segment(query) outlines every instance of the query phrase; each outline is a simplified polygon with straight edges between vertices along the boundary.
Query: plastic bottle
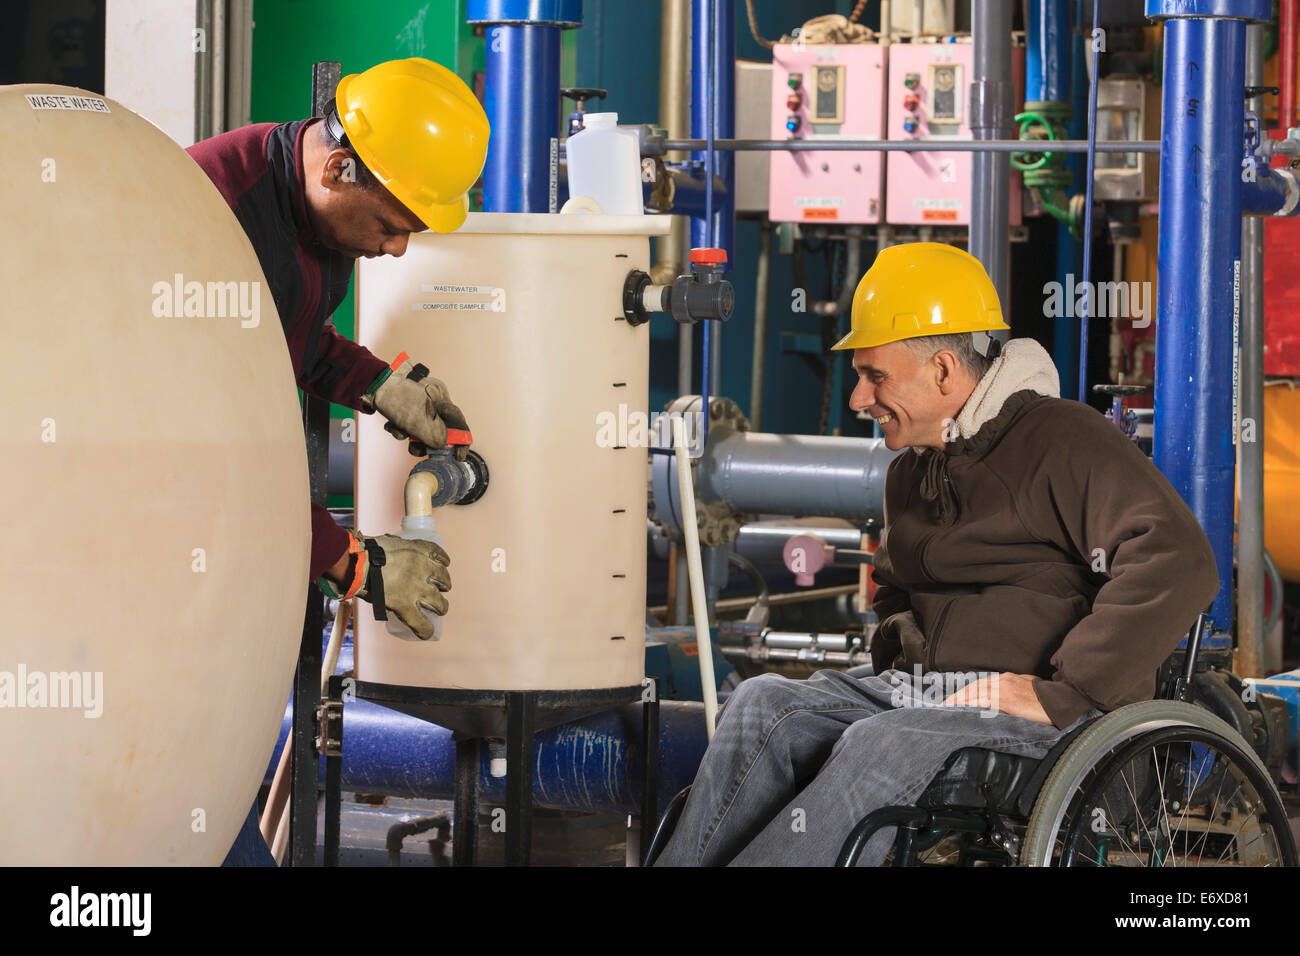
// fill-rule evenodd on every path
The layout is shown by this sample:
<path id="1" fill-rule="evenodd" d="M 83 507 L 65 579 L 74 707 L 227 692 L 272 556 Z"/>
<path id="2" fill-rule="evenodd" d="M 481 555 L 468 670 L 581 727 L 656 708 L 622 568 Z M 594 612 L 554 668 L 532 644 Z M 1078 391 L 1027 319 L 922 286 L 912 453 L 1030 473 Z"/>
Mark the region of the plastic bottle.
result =
<path id="1" fill-rule="evenodd" d="M 430 541 L 435 543 L 440 547 L 444 547 L 444 540 L 434 531 L 435 521 L 432 515 L 409 515 L 403 518 L 399 537 L 410 539 Z M 406 640 L 417 641 L 421 639 L 389 612 L 386 626 L 389 634 Z M 433 635 L 431 640 L 438 640 L 441 635 L 442 617 L 427 610 L 421 609 L 433 626 Z"/>
<path id="2" fill-rule="evenodd" d="M 584 129 L 568 138 L 566 145 L 569 191 L 571 197 L 588 196 L 599 204 L 603 213 L 614 215 L 641 215 L 645 211 L 641 179 L 639 141 L 635 133 L 617 128 L 618 113 L 586 113 L 584 117 Z"/>

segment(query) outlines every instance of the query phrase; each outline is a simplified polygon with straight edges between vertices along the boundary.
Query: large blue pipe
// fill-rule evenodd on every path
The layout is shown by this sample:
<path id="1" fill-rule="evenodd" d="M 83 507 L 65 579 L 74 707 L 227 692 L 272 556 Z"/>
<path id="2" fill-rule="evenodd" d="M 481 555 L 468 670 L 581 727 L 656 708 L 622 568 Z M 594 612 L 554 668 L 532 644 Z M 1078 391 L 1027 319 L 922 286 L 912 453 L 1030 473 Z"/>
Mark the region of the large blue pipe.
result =
<path id="1" fill-rule="evenodd" d="M 633 704 L 537 733 L 534 754 L 534 806 L 594 812 L 637 813 L 640 807 L 640 735 L 641 705 Z M 345 791 L 379 793 L 406 798 L 453 799 L 455 787 L 455 748 L 452 731 L 363 699 L 345 702 L 343 728 L 342 786 Z M 658 807 L 663 808 L 672 795 L 693 781 L 707 744 L 703 703 L 661 700 L 660 714 Z M 501 805 L 505 803 L 505 778 L 489 775 L 489 754 L 484 753 L 480 769 L 480 797 L 483 803 Z M 264 781 L 269 784 L 291 729 L 291 708 L 286 714 Z M 319 768 L 320 787 L 325 786 L 325 763 L 322 757 Z"/>
<path id="2" fill-rule="evenodd" d="M 1233 523 L 1235 449 L 1233 427 L 1237 293 L 1240 274 L 1241 187 L 1246 19 L 1268 19 L 1270 0 L 1146 0 L 1147 17 L 1164 19 L 1161 185 L 1159 213 L 1154 461 L 1195 513 L 1212 545 L 1221 585 L 1210 612 L 1219 629 L 1232 628 Z"/>
<path id="3" fill-rule="evenodd" d="M 492 129 L 484 175 L 483 209 L 490 212 L 548 212 L 551 207 L 551 144 L 559 135 L 561 30 L 581 25 L 581 0 L 468 0 L 467 22 L 485 28 L 485 109 Z"/>

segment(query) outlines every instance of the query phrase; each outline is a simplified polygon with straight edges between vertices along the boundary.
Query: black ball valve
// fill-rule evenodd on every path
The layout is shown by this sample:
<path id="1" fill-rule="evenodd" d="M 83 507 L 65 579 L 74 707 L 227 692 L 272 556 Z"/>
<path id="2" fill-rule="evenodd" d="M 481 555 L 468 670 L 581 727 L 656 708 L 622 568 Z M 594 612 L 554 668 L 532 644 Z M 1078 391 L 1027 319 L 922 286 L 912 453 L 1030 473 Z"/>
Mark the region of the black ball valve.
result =
<path id="1" fill-rule="evenodd" d="M 653 312 L 669 312 L 680 323 L 693 323 L 708 319 L 725 321 L 730 318 L 734 307 L 734 292 L 731 283 L 723 277 L 727 259 L 726 250 L 718 248 L 696 248 L 690 252 L 690 273 L 677 277 L 671 284 L 655 285 L 647 273 L 637 270 L 630 272 L 625 282 L 623 301 L 625 319 L 633 326 L 645 323 Z"/>

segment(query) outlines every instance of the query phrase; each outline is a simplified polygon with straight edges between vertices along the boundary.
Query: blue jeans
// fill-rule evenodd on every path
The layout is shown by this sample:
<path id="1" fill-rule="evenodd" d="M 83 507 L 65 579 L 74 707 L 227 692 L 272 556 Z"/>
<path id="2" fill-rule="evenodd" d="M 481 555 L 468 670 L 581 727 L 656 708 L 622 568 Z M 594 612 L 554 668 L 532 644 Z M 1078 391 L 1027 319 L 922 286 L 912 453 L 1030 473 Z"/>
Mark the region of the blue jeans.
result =
<path id="1" fill-rule="evenodd" d="M 222 864 L 223 867 L 248 867 L 253 866 L 276 867 L 275 859 L 260 832 L 256 798 L 248 816 L 231 849 Z"/>
<path id="2" fill-rule="evenodd" d="M 913 804 L 956 750 L 973 747 L 1042 758 L 1061 735 L 1100 713 L 1092 710 L 1066 729 L 977 707 L 933 706 L 943 699 L 933 686 L 946 676 L 929 674 L 920 680 L 897 669 L 861 679 L 826 669 L 800 681 L 769 673 L 743 681 L 726 702 L 677 827 L 655 865 L 830 866 L 856 822 L 882 806 Z M 869 840 L 858 865 L 878 866 L 892 844 L 896 829 L 886 828 Z"/>

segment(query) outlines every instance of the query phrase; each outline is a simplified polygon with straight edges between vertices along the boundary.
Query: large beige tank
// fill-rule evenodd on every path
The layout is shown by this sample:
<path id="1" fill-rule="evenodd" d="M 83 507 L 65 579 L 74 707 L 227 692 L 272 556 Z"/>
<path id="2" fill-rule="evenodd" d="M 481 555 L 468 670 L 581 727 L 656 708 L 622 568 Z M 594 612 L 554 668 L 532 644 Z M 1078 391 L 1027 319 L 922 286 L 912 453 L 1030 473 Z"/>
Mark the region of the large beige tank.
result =
<path id="1" fill-rule="evenodd" d="M 644 662 L 647 462 L 644 448 L 619 448 L 618 421 L 648 410 L 648 326 L 631 327 L 622 317 L 622 288 L 630 269 L 648 269 L 649 235 L 666 233 L 667 217 L 515 214 L 472 214 L 456 234 L 413 236 L 405 256 L 361 261 L 357 279 L 358 340 L 385 359 L 405 351 L 443 380 L 470 422 L 476 449 L 490 467 L 490 484 L 480 501 L 434 509 L 451 561 L 450 607 L 438 642 L 405 641 L 390 635 L 366 605 L 359 612 L 356 655 L 358 680 L 443 688 L 546 690 L 618 687 L 640 683 Z M 415 459 L 383 430 L 379 416 L 358 416 L 357 525 L 366 534 L 396 531 L 403 515 L 403 485 Z M 612 420 L 615 427 L 602 435 L 599 426 Z"/>
<path id="2" fill-rule="evenodd" d="M 290 362 L 275 307 L 254 253 L 234 216 L 199 167 L 160 130 L 112 100 L 62 86 L 0 86 L 0 167 L 0 287 L 6 296 L 0 354 L 0 496 L 7 513 L 0 571 L 7 595 L 0 651 L 0 864 L 218 864 L 249 812 L 274 746 L 289 691 L 300 636 L 310 539 L 306 461 Z M 223 285 L 208 300 L 208 283 L 234 283 L 234 316 L 214 316 Z"/>

